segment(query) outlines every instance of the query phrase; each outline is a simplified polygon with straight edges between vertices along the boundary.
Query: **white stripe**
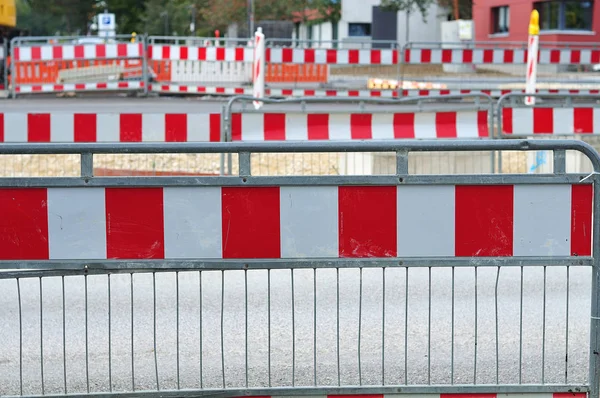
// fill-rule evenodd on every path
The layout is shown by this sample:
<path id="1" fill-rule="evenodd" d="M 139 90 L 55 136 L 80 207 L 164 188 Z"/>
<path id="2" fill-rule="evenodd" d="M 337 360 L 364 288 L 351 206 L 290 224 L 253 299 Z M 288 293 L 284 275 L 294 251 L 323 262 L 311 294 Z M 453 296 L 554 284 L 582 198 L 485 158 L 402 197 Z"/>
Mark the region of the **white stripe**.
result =
<path id="1" fill-rule="evenodd" d="M 286 141 L 304 141 L 308 140 L 308 115 L 304 114 L 290 113 L 285 113 L 285 122 L 286 130 L 285 135 Z"/>
<path id="2" fill-rule="evenodd" d="M 95 59 L 96 57 L 96 45 L 85 45 L 83 46 L 84 50 L 84 58 L 87 59 Z"/>
<path id="3" fill-rule="evenodd" d="M 349 51 L 347 50 L 335 50 L 337 51 L 336 58 L 336 65 L 345 65 L 349 64 Z"/>
<path id="4" fill-rule="evenodd" d="M 4 113 L 4 142 L 28 142 L 27 124 L 28 125 L 27 113 Z"/>
<path id="5" fill-rule="evenodd" d="M 456 64 L 464 63 L 463 62 L 463 58 L 464 50 L 460 49 L 456 49 L 452 50 L 452 58 L 451 63 Z"/>
<path id="6" fill-rule="evenodd" d="M 371 128 L 372 132 L 372 139 L 395 139 L 394 130 L 394 113 L 374 113 L 372 116 L 372 124 Z"/>
<path id="7" fill-rule="evenodd" d="M 105 195 L 104 188 L 48 188 L 48 221 L 49 253 L 50 259 L 106 259 L 106 224 Z"/>
<path id="8" fill-rule="evenodd" d="M 215 47 L 207 47 L 206 50 L 206 61 L 217 61 L 216 56 L 217 56 Z"/>
<path id="9" fill-rule="evenodd" d="M 222 228 L 221 205 L 221 187 L 167 187 L 163 189 L 164 201 L 164 230 L 165 258 L 222 258 Z"/>
<path id="10" fill-rule="evenodd" d="M 242 141 L 264 141 L 265 137 L 264 132 L 264 114 L 262 113 L 250 114 L 246 113 L 242 113 L 241 130 L 241 137 Z"/>
<path id="11" fill-rule="evenodd" d="M 208 142 L 210 139 L 210 114 L 187 114 L 187 142 Z"/>
<path id="12" fill-rule="evenodd" d="M 128 43 L 127 46 L 127 50 L 126 48 L 127 54 L 125 55 L 129 58 L 139 57 L 141 56 L 140 51 L 140 47 L 138 43 Z"/>
<path id="13" fill-rule="evenodd" d="M 430 63 L 433 64 L 441 64 L 442 62 L 442 50 L 440 49 L 432 49 L 431 52 L 431 59 Z"/>
<path id="14" fill-rule="evenodd" d="M 422 113 L 416 112 L 414 119 L 414 126 L 415 138 L 420 139 L 433 139 L 437 138 L 436 123 L 436 114 L 431 112 Z"/>
<path id="15" fill-rule="evenodd" d="M 165 113 L 142 113 L 142 142 L 165 142 L 166 138 L 165 129 Z"/>
<path id="16" fill-rule="evenodd" d="M 455 256 L 455 186 L 441 186 L 399 186 L 397 192 L 397 200 L 398 256 L 421 256 L 425 257 L 444 256 Z"/>
<path id="17" fill-rule="evenodd" d="M 326 49 L 315 49 L 315 63 L 318 64 L 326 64 L 327 62 L 327 55 Z"/>
<path id="18" fill-rule="evenodd" d="M 271 48 L 270 51 L 270 62 L 273 63 L 282 63 L 282 52 L 283 50 L 279 48 Z"/>
<path id="19" fill-rule="evenodd" d="M 330 186 L 322 187 L 281 187 L 280 194 L 280 202 L 281 254 L 283 258 L 324 257 L 337 258 L 339 249 L 338 236 L 338 188 Z"/>
<path id="20" fill-rule="evenodd" d="M 499 49 L 494 49 L 493 52 L 493 63 L 496 64 L 503 64 L 504 62 L 504 56 L 505 50 Z"/>
<path id="21" fill-rule="evenodd" d="M 380 50 L 381 56 L 381 64 L 386 65 L 393 65 L 393 54 L 395 50 L 382 50 L 384 49 Z"/>
<path id="22" fill-rule="evenodd" d="M 596 134 L 600 134 L 600 108 L 593 108 L 593 133 Z"/>
<path id="23" fill-rule="evenodd" d="M 553 108 L 553 134 L 558 135 L 568 135 L 574 133 L 574 108 Z"/>
<path id="24" fill-rule="evenodd" d="M 513 50 L 513 64 L 526 64 L 525 51 L 526 50 L 519 49 L 515 49 L 517 50 Z"/>
<path id="25" fill-rule="evenodd" d="M 74 45 L 64 45 L 62 48 L 62 55 L 64 60 L 72 60 L 75 58 Z"/>
<path id="26" fill-rule="evenodd" d="M 161 45 L 152 45 L 152 59 L 155 60 L 162 60 L 162 50 L 163 46 Z"/>
<path id="27" fill-rule="evenodd" d="M 105 54 L 106 58 L 112 59 L 117 58 L 118 54 L 117 47 L 117 45 L 113 44 L 107 44 L 109 45 L 105 45 Z"/>
<path id="28" fill-rule="evenodd" d="M 359 58 L 358 63 L 362 65 L 371 65 L 371 54 L 372 50 L 368 49 L 360 49 L 359 52 Z"/>
<path id="29" fill-rule="evenodd" d="M 458 111 L 456 119 L 457 127 L 457 138 L 479 138 L 478 119 L 478 111 Z"/>
<path id="30" fill-rule="evenodd" d="M 225 48 L 225 59 L 226 61 L 235 62 L 235 52 L 236 54 L 235 48 L 227 47 L 229 48 Z"/>
<path id="31" fill-rule="evenodd" d="M 41 46 L 41 52 L 40 50 L 41 56 L 41 60 L 52 60 L 53 58 L 53 46 Z"/>
<path id="32" fill-rule="evenodd" d="M 105 114 L 97 114 L 97 142 L 120 142 L 120 119 L 119 114 L 109 113 Z"/>
<path id="33" fill-rule="evenodd" d="M 571 205 L 571 185 L 514 185 L 514 239 L 513 252 L 514 256 L 570 256 Z"/>
<path id="34" fill-rule="evenodd" d="M 350 114 L 339 114 L 333 113 L 329 115 L 329 140 L 351 140 L 351 118 Z"/>
<path id="35" fill-rule="evenodd" d="M 567 49 L 565 50 L 560 50 L 560 56 L 559 60 L 560 64 L 570 64 L 571 58 L 571 50 Z"/>
<path id="36" fill-rule="evenodd" d="M 292 52 L 292 63 L 305 63 L 305 50 L 303 49 L 293 49 Z"/>
<path id="37" fill-rule="evenodd" d="M 244 62 L 253 62 L 253 48 L 249 47 L 245 47 L 244 50 Z M 271 62 L 275 62 L 273 61 L 271 60 Z"/>
<path id="38" fill-rule="evenodd" d="M 18 61 L 31 61 L 32 57 L 32 54 L 31 47 L 18 47 L 19 49 L 19 57 Z"/>
<path id="39" fill-rule="evenodd" d="M 74 142 L 74 115 L 71 113 L 52 113 L 50 116 L 50 142 Z"/>
<path id="40" fill-rule="evenodd" d="M 172 60 L 180 60 L 181 58 L 181 46 L 176 45 L 173 45 L 169 46 L 169 59 Z"/>
<path id="41" fill-rule="evenodd" d="M 483 62 L 483 58 L 484 50 L 482 49 L 474 49 L 473 52 L 473 64 L 482 64 Z"/>
<path id="42" fill-rule="evenodd" d="M 547 50 L 540 50 L 539 55 L 538 63 L 541 64 L 550 64 L 550 50 L 546 49 Z"/>
<path id="43" fill-rule="evenodd" d="M 522 135 L 524 134 L 528 135 L 533 134 L 534 129 L 533 128 L 533 110 L 529 108 L 512 108 L 512 114 L 513 134 L 518 134 Z"/>

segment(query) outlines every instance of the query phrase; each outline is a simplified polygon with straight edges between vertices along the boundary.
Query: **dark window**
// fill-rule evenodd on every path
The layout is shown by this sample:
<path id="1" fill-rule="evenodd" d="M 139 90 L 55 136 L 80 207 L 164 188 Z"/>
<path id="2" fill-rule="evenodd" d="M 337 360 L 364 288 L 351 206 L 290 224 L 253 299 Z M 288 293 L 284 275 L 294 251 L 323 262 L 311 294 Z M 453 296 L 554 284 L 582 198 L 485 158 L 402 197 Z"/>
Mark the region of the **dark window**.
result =
<path id="1" fill-rule="evenodd" d="M 364 36 L 371 36 L 371 24 L 369 23 L 349 23 L 348 28 L 348 35 L 351 36 L 357 37 Z"/>
<path id="2" fill-rule="evenodd" d="M 540 15 L 540 30 L 581 30 L 592 31 L 593 1 L 589 0 L 552 0 L 554 1 L 538 2 L 533 5 L 538 11 Z"/>
<path id="3" fill-rule="evenodd" d="M 509 27 L 510 21 L 509 6 L 501 6 L 499 7 L 494 7 L 490 10 L 492 10 L 492 32 L 490 32 L 494 34 L 501 33 L 509 33 Z"/>

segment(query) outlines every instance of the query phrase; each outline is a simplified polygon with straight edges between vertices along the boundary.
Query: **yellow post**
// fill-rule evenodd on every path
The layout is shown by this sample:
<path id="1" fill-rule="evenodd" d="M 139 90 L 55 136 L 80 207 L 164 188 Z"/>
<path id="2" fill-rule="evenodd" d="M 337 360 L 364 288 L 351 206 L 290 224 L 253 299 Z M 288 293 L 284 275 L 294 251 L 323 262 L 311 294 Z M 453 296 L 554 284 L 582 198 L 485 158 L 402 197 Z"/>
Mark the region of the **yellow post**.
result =
<path id="1" fill-rule="evenodd" d="M 132 32 L 131 36 L 132 36 L 130 41 L 132 42 L 130 43 L 135 43 L 137 39 L 137 35 L 136 32 Z"/>
<path id="2" fill-rule="evenodd" d="M 529 35 L 539 35 L 539 15 L 538 11 L 534 9 L 531 13 L 529 27 Z"/>

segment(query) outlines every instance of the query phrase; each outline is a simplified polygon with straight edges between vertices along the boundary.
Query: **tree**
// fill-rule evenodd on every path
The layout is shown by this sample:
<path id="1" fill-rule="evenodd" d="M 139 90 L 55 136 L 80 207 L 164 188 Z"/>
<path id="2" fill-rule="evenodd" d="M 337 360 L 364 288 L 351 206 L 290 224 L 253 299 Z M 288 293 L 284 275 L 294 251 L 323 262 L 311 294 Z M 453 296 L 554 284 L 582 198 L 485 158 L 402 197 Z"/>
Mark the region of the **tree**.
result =
<path id="1" fill-rule="evenodd" d="M 465 19 L 469 20 L 472 19 L 472 8 L 474 4 L 474 0 L 438 0 L 438 4 L 441 6 L 446 7 L 451 10 L 451 15 L 455 16 L 455 5 L 458 4 L 458 15 L 459 19 Z"/>
<path id="2" fill-rule="evenodd" d="M 409 13 L 417 11 L 421 14 L 424 20 L 426 19 L 427 13 L 428 8 L 434 3 L 434 0 L 381 0 L 381 7 L 383 10 L 396 12 L 403 11 Z"/>

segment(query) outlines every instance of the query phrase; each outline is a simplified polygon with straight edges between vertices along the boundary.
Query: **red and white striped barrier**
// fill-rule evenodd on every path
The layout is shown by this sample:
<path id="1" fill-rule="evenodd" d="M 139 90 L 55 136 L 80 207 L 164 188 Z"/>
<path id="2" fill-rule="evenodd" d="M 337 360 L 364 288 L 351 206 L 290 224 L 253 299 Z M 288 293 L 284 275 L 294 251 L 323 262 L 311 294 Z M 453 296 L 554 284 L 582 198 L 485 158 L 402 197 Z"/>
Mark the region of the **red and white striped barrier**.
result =
<path id="1" fill-rule="evenodd" d="M 187 142 L 221 142 L 221 114 L 131 113 L 60 113 L 0 113 L 0 142 Z"/>
<path id="2" fill-rule="evenodd" d="M 21 94 L 42 93 L 65 92 L 92 91 L 104 91 L 127 90 L 138 90 L 143 89 L 145 85 L 143 81 L 119 81 L 115 82 L 89 83 L 76 83 L 54 84 L 43 84 L 19 85 L 15 87 L 15 92 Z"/>
<path id="3" fill-rule="evenodd" d="M 221 259 L 256 258 L 347 258 L 449 256 L 463 257 L 530 256 L 587 256 L 591 255 L 592 186 L 578 184 L 574 185 L 430 186 L 342 186 L 251 187 L 98 188 L 8 188 L 0 190 L 0 219 L 4 228 L 0 238 L 0 260 L 125 259 L 171 259 L 192 258 Z"/>
<path id="4" fill-rule="evenodd" d="M 152 44 L 148 46 L 148 58 L 155 61 L 168 60 L 174 61 L 181 60 L 198 61 L 221 62 L 244 62 L 251 63 L 253 59 L 253 47 L 215 47 L 193 46 L 169 45 L 162 45 Z"/>
<path id="5" fill-rule="evenodd" d="M 488 111 L 471 111 L 447 112 L 399 113 L 347 113 L 343 114 L 327 113 L 252 113 L 232 114 L 230 128 L 232 141 L 297 140 L 357 140 L 414 138 L 421 139 L 448 138 L 489 138 Z"/>
<path id="6" fill-rule="evenodd" d="M 579 134 L 600 134 L 600 108 L 596 107 L 552 108 L 513 108 L 508 107 L 501 108 L 502 116 L 502 134 L 530 136 L 536 134 L 568 135 Z"/>
<path id="7" fill-rule="evenodd" d="M 528 51 L 523 49 L 452 49 L 430 48 L 407 48 L 404 54 L 404 62 L 408 64 L 504 64 L 523 65 L 527 64 Z M 540 49 L 538 55 L 538 64 L 574 65 L 578 64 L 585 65 L 600 63 L 600 49 Z"/>
<path id="8" fill-rule="evenodd" d="M 77 45 L 73 44 L 67 45 L 31 45 L 33 46 L 18 45 L 13 48 L 13 60 L 16 62 L 74 60 L 107 59 L 124 58 L 140 58 L 144 56 L 143 43 L 120 43 L 118 44 L 83 44 Z"/>

